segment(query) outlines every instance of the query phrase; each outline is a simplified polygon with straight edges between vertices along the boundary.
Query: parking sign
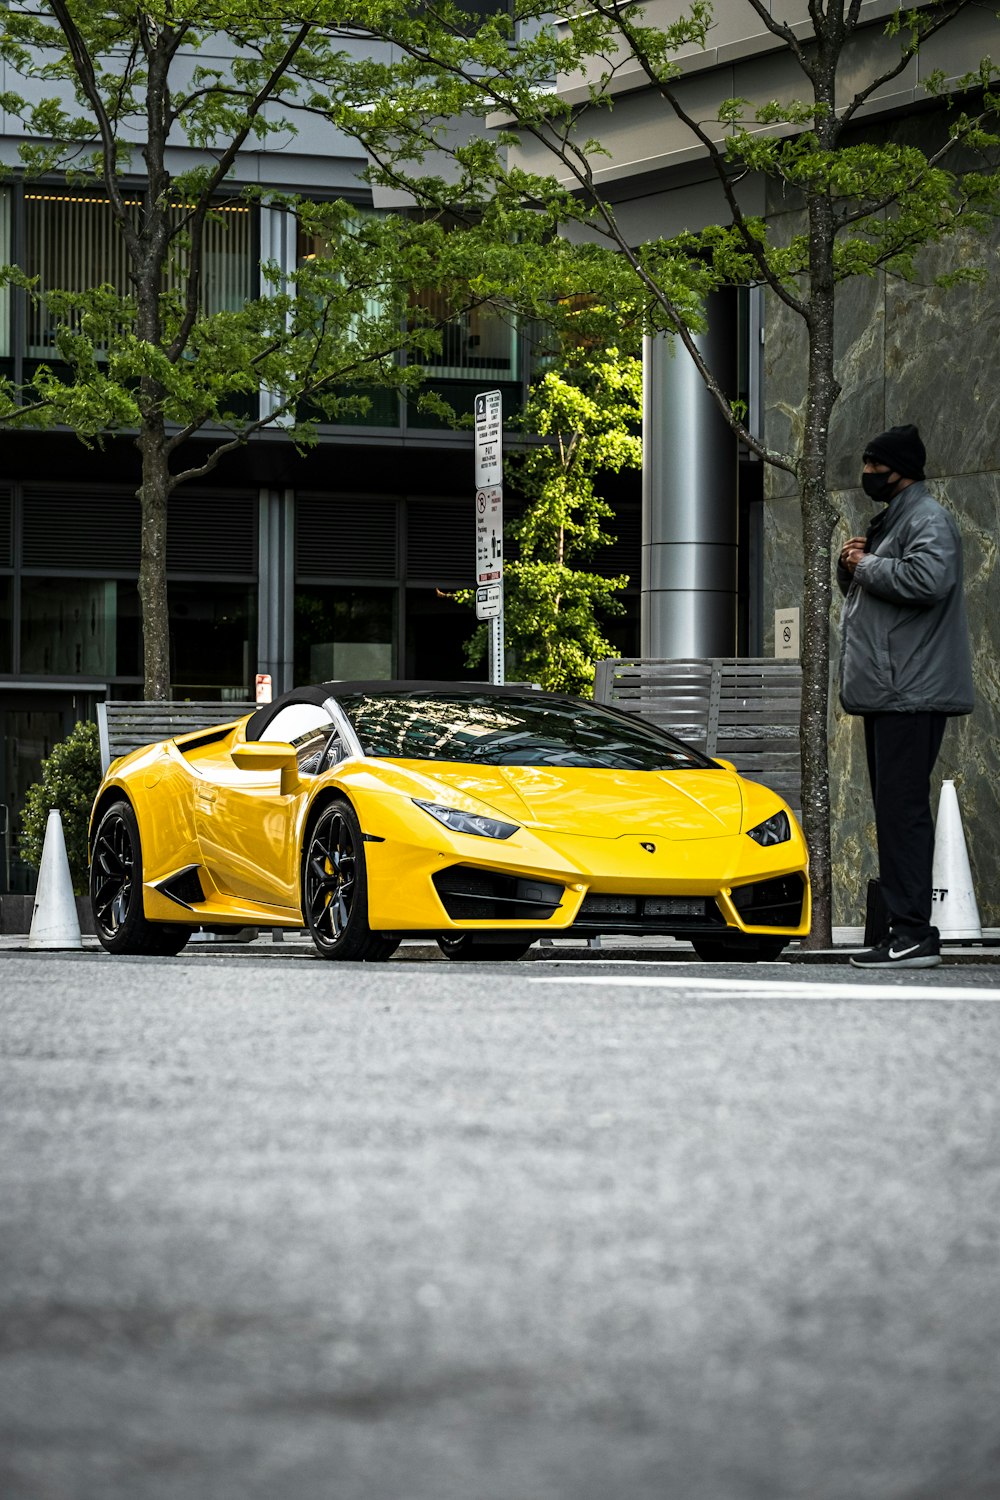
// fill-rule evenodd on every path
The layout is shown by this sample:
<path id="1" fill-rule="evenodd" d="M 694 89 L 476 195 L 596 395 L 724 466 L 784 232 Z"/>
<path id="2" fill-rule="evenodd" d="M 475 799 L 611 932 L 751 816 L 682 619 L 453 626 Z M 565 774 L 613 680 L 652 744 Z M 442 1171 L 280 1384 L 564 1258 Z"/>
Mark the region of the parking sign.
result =
<path id="1" fill-rule="evenodd" d="M 502 485 L 502 393 L 498 389 L 477 394 L 475 398 L 475 481 L 477 490 Z"/>
<path id="2" fill-rule="evenodd" d="M 503 569 L 503 511 L 502 490 L 499 486 L 476 490 L 476 588 L 501 581 Z"/>

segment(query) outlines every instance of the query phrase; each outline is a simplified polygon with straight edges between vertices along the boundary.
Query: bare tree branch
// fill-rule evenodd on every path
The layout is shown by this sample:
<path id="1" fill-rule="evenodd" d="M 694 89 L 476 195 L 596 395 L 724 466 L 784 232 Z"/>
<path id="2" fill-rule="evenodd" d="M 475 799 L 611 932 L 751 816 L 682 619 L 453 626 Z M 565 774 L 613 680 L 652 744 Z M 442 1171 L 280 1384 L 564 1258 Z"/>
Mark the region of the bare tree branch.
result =
<path id="1" fill-rule="evenodd" d="M 80 85 L 92 108 L 98 128 L 104 157 L 103 177 L 116 220 L 131 255 L 138 253 L 138 236 L 119 187 L 117 174 L 118 146 L 111 120 L 106 109 L 97 80 L 93 60 L 64 0 L 51 0 L 52 11 L 65 37 Z"/>
<path id="2" fill-rule="evenodd" d="M 801 69 L 808 77 L 812 77 L 811 64 L 794 31 L 788 24 L 777 20 L 762 0 L 747 0 L 747 2 L 759 17 L 769 32 L 783 41 L 795 57 Z"/>
<path id="3" fill-rule="evenodd" d="M 271 96 L 312 30 L 311 23 L 303 23 L 268 76 L 247 107 L 245 122 L 219 158 L 214 170 L 202 188 L 197 206 L 174 230 L 175 234 L 190 224 L 191 244 L 189 255 L 184 315 L 165 356 L 172 363 L 176 363 L 183 353 L 198 315 L 204 230 L 213 195 L 228 173 L 252 129 L 260 110 Z"/>
<path id="4" fill-rule="evenodd" d="M 620 21 L 622 32 L 646 76 L 680 121 L 687 127 L 706 150 L 723 192 L 735 226 L 747 251 L 757 267 L 760 277 L 787 306 L 801 316 L 805 316 L 805 304 L 791 292 L 774 273 L 760 243 L 750 230 L 734 189 L 734 178 L 725 155 L 705 129 L 685 110 L 676 93 L 655 69 L 629 22 Z M 614 19 L 618 10 L 617 2 L 609 8 L 597 0 L 593 8 L 607 19 Z"/>
<path id="5" fill-rule="evenodd" d="M 868 83 L 837 116 L 840 128 L 846 125 L 874 93 L 903 72 L 927 40 L 953 20 L 955 16 L 975 4 L 978 0 L 953 0 L 950 4 L 940 10 L 936 19 L 921 28 L 919 35 L 901 50 L 899 62 Z M 851 18 L 852 30 L 857 29 L 857 13 L 852 3 Z"/>

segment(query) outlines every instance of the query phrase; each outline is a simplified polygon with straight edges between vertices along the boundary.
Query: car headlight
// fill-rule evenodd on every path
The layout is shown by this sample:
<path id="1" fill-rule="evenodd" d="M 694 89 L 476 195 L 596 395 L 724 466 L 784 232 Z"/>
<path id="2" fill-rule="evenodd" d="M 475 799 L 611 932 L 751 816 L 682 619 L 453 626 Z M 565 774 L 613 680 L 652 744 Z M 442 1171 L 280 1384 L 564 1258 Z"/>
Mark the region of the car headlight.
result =
<path id="1" fill-rule="evenodd" d="M 518 825 L 499 820 L 482 815 L 469 813 L 446 805 L 413 798 L 415 804 L 452 831 L 495 839 L 507 839 L 517 830 Z"/>
<path id="2" fill-rule="evenodd" d="M 791 829 L 789 819 L 785 811 L 781 810 L 747 832 L 748 836 L 760 845 L 765 847 L 779 844 L 789 840 L 791 836 Z"/>

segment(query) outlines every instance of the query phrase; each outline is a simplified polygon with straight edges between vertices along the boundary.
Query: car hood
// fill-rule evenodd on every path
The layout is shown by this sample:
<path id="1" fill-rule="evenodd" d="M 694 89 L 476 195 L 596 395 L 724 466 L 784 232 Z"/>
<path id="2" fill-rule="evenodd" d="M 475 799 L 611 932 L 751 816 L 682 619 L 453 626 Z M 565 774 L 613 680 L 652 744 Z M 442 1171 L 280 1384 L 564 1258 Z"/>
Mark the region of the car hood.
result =
<path id="1" fill-rule="evenodd" d="M 649 772 L 605 769 L 517 767 L 473 767 L 457 763 L 409 762 L 402 763 L 424 784 L 420 795 L 447 802 L 450 790 L 486 804 L 503 817 L 541 831 L 615 838 L 627 833 L 681 839 L 731 836 L 740 833 L 743 807 L 739 777 L 726 769 Z"/>

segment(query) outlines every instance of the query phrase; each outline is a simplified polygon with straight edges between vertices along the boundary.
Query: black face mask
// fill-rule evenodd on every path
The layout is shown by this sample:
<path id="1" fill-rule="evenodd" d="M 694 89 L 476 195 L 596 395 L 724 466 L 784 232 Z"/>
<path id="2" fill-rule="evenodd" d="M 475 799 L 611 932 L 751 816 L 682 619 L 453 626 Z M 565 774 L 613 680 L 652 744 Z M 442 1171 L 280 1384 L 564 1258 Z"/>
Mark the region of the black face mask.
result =
<path id="1" fill-rule="evenodd" d="M 898 477 L 892 479 L 889 473 L 873 472 L 864 472 L 861 477 L 862 486 L 867 496 L 876 503 L 887 503 L 892 497 L 892 493 L 899 481 Z"/>

